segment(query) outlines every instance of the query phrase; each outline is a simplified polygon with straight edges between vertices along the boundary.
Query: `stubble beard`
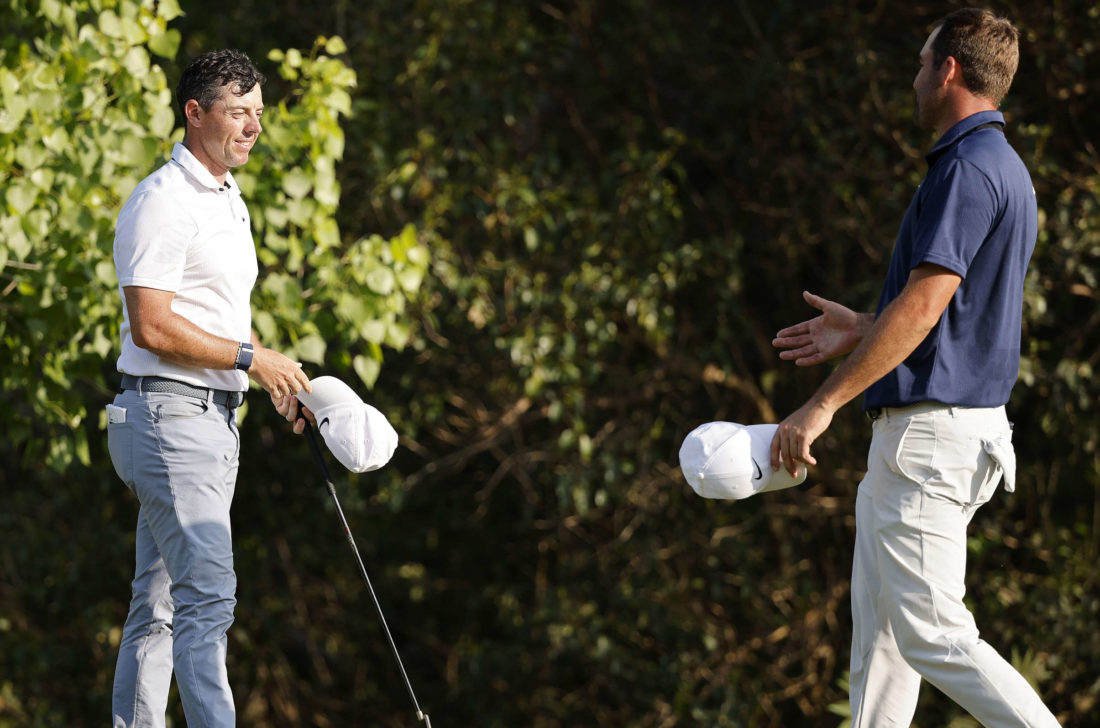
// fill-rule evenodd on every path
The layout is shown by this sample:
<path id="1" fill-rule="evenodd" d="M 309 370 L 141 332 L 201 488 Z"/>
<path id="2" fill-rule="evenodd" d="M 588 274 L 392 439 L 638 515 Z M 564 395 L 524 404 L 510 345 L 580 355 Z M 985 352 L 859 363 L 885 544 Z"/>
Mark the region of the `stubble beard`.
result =
<path id="1" fill-rule="evenodd" d="M 938 97 L 934 94 L 927 94 L 923 100 L 923 102 L 919 94 L 915 101 L 915 105 L 913 115 L 913 119 L 918 128 L 929 131 L 935 131 L 937 120 L 944 105 L 943 99 Z"/>

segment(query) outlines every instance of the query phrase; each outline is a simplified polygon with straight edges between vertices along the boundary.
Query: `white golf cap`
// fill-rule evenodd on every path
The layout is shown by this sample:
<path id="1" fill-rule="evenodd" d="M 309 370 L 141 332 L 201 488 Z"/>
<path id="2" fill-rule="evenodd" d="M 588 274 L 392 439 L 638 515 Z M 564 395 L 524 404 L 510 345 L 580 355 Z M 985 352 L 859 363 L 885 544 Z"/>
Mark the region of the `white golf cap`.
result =
<path id="1" fill-rule="evenodd" d="M 707 498 L 740 500 L 761 492 L 779 490 L 801 484 L 806 479 L 807 473 L 805 466 L 800 466 L 796 476 L 791 476 L 785 468 L 773 472 L 770 463 L 770 446 L 778 425 L 770 424 L 744 426 L 728 422 L 711 422 L 698 427 L 686 437 L 679 451 L 680 465 L 685 478 L 698 495 Z"/>
<path id="2" fill-rule="evenodd" d="M 378 469 L 389 461 L 397 447 L 398 435 L 383 414 L 374 407 L 363 402 L 348 385 L 335 377 L 321 376 L 310 381 L 312 392 L 301 391 L 295 396 L 314 413 L 317 425 L 330 452 L 349 470 L 359 473 Z"/>

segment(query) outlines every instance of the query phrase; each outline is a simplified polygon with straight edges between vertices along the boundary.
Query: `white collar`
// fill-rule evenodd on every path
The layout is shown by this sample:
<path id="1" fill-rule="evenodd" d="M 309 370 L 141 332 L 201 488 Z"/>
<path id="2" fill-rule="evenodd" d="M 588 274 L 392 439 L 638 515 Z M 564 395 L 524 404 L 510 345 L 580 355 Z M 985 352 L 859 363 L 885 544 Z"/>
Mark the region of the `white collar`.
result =
<path id="1" fill-rule="evenodd" d="M 203 186 L 215 191 L 236 190 L 240 191 L 230 171 L 226 172 L 226 185 L 219 183 L 210 172 L 184 144 L 178 142 L 173 146 L 172 161 L 179 165 L 185 172 Z"/>

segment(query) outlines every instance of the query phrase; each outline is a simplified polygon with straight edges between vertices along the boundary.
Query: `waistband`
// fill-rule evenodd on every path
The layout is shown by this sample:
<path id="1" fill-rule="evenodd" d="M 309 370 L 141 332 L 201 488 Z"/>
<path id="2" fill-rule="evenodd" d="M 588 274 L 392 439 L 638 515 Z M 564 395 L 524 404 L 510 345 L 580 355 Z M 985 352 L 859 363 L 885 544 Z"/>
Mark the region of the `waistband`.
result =
<path id="1" fill-rule="evenodd" d="M 906 417 L 933 412 L 944 412 L 952 416 L 956 416 L 970 412 L 985 412 L 1003 409 L 1003 407 L 983 408 L 978 408 L 950 405 L 933 401 L 925 401 L 899 407 L 870 408 L 865 412 L 870 420 L 888 419 L 895 417 Z"/>
<path id="2" fill-rule="evenodd" d="M 150 376 L 138 377 L 123 373 L 119 391 L 132 390 L 143 392 L 168 393 L 191 397 L 211 402 L 215 404 L 233 408 L 240 406 L 244 399 L 244 392 L 213 389 L 199 387 L 159 376 Z"/>

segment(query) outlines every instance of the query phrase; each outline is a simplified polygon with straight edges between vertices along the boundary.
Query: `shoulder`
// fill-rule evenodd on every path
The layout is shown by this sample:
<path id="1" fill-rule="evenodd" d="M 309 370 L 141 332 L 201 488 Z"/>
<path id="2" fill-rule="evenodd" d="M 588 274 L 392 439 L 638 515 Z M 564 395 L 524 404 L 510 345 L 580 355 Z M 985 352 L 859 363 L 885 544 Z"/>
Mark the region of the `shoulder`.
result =
<path id="1" fill-rule="evenodd" d="M 929 171 L 926 180 L 921 189 L 926 195 L 949 198 L 972 195 L 975 190 L 983 188 L 992 191 L 996 186 L 994 179 L 997 175 L 986 160 L 976 159 L 970 155 L 960 153 L 959 144 L 956 147 L 939 159 Z"/>
<path id="2" fill-rule="evenodd" d="M 1000 178 L 1007 174 L 1029 176 L 1025 166 L 1019 155 L 1008 141 L 1003 130 L 989 128 L 981 130 L 969 135 L 958 143 L 952 153 L 952 158 L 966 163 L 992 178 Z"/>
<path id="3" fill-rule="evenodd" d="M 187 208 L 186 200 L 190 187 L 185 173 L 173 162 L 169 161 L 141 181 L 134 189 L 125 203 L 120 214 L 120 220 L 126 217 L 152 215 L 166 219 L 190 218 Z"/>
<path id="4" fill-rule="evenodd" d="M 1032 185 L 1029 173 L 1021 158 L 1009 143 L 1001 129 L 988 128 L 969 134 L 951 147 L 937 160 L 929 171 L 929 180 L 951 185 L 983 183 L 994 190 L 1010 189 L 1015 187 L 1030 190 Z"/>

